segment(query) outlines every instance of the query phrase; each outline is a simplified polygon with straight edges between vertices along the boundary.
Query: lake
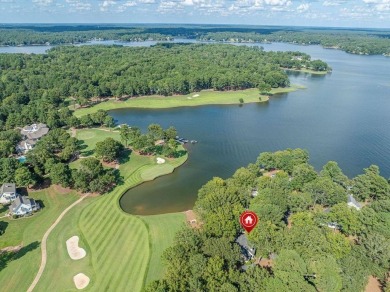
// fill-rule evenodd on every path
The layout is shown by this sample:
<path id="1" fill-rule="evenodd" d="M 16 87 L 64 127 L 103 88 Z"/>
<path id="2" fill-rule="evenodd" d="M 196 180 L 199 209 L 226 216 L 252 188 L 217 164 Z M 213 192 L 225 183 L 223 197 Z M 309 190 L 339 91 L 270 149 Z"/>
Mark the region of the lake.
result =
<path id="1" fill-rule="evenodd" d="M 273 97 L 266 103 L 236 105 L 189 107 L 159 110 L 133 109 L 123 109 L 110 111 L 111 115 L 121 123 L 139 126 L 145 131 L 149 123 L 159 123 L 165 127 L 172 125 L 178 129 L 181 136 L 199 141 L 198 145 L 188 145 L 189 160 L 172 174 L 158 178 L 151 182 L 147 182 L 130 190 L 121 198 L 120 203 L 125 211 L 133 214 L 146 215 L 188 210 L 192 208 L 196 199 L 198 189 L 214 176 L 226 178 L 232 175 L 236 169 L 256 160 L 258 153 L 298 147 L 306 149 L 310 152 L 310 162 L 319 170 L 328 160 L 335 160 L 349 177 L 355 176 L 371 164 L 377 164 L 381 169 L 382 175 L 388 178 L 390 174 L 390 59 L 382 56 L 368 56 L 352 55 L 341 51 L 324 49 L 319 46 L 301 46 L 289 44 L 276 43 L 272 44 L 238 44 L 245 45 L 263 46 L 265 50 L 300 51 L 310 54 L 313 59 L 323 59 L 334 69 L 332 73 L 324 76 L 296 73 L 290 73 L 291 83 L 305 85 L 306 89 Z M 1 47 L 0 52 L 44 53 L 49 47 Z M 127 46 L 150 46 L 157 42 L 138 42 L 120 43 L 113 41 L 96 41 L 86 45 L 103 44 L 121 44 Z"/>
<path id="2" fill-rule="evenodd" d="M 120 204 L 127 213 L 146 215 L 188 210 L 192 208 L 196 199 L 198 189 L 215 175 L 227 179 L 238 168 L 256 160 L 257 156 L 264 151 L 273 151 L 297 147 L 307 149 L 310 153 L 310 162 L 319 170 L 329 160 L 335 160 L 350 178 L 360 173 L 371 164 L 379 165 L 382 173 L 386 178 L 390 176 L 390 60 L 382 56 L 366 56 L 352 55 L 341 51 L 324 49 L 318 46 L 299 46 L 287 44 L 261 44 L 267 50 L 299 50 L 326 61 L 333 69 L 332 73 L 324 76 L 296 73 L 290 74 L 291 83 L 305 85 L 306 89 L 273 97 L 266 103 L 235 105 L 188 107 L 158 110 L 134 109 L 122 109 L 110 111 L 111 115 L 121 123 L 140 126 L 144 131 L 150 123 L 160 123 L 164 128 L 173 124 L 184 138 L 199 140 L 198 144 L 188 146 L 189 158 L 186 164 L 176 170 L 173 174 L 161 177 L 129 190 L 120 200 Z"/>

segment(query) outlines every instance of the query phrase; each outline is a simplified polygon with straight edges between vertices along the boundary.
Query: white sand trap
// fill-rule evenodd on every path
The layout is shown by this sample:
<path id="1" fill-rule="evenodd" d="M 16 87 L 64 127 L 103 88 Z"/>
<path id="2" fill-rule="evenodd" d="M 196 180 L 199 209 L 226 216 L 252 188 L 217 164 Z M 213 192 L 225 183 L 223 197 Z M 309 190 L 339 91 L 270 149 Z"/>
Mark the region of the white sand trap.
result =
<path id="1" fill-rule="evenodd" d="M 191 97 L 187 97 L 188 100 L 189 98 L 189 100 L 193 98 Z"/>
<path id="2" fill-rule="evenodd" d="M 80 290 L 85 288 L 89 285 L 90 279 L 89 277 L 82 273 L 79 273 L 73 277 L 74 285 L 75 283 L 76 288 Z"/>
<path id="3" fill-rule="evenodd" d="M 67 250 L 69 255 L 71 259 L 76 260 L 78 260 L 84 258 L 86 255 L 86 251 L 78 246 L 79 238 L 78 236 L 74 236 L 72 237 L 66 241 Z"/>
<path id="4" fill-rule="evenodd" d="M 191 97 L 195 97 L 193 98 L 198 97 L 201 95 L 198 94 L 196 94 Z"/>
<path id="5" fill-rule="evenodd" d="M 161 158 L 158 157 L 157 160 L 157 164 L 161 164 L 165 163 L 165 159 Z"/>

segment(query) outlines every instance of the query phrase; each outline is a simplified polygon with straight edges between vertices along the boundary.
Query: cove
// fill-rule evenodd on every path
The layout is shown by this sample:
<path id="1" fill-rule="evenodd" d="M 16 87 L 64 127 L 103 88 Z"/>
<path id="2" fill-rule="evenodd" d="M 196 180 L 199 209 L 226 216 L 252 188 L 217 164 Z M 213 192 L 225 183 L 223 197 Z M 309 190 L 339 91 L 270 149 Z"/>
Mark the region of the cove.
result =
<path id="1" fill-rule="evenodd" d="M 349 177 L 355 176 L 371 164 L 377 164 L 386 178 L 390 176 L 390 59 L 382 56 L 358 56 L 335 50 L 327 50 L 317 46 L 299 46 L 287 44 L 269 44 L 264 46 L 266 50 L 298 50 L 308 53 L 314 58 L 321 58 L 334 68 L 332 74 L 323 76 L 305 74 L 294 72 L 290 74 L 291 83 L 304 85 L 306 89 L 272 97 L 269 102 L 239 105 L 187 107 L 159 110 L 135 109 L 122 109 L 109 111 L 111 115 L 121 123 L 140 126 L 144 131 L 149 123 L 160 123 L 164 128 L 174 124 L 181 136 L 199 141 L 198 145 L 188 145 L 189 157 L 188 161 L 173 173 L 142 184 L 126 192 L 119 202 L 125 212 L 140 215 L 148 215 L 182 211 L 192 208 L 196 199 L 198 189 L 214 176 L 226 178 L 232 175 L 236 169 L 255 161 L 260 152 L 300 147 L 310 151 L 310 162 L 319 170 L 328 160 L 335 160 Z"/>

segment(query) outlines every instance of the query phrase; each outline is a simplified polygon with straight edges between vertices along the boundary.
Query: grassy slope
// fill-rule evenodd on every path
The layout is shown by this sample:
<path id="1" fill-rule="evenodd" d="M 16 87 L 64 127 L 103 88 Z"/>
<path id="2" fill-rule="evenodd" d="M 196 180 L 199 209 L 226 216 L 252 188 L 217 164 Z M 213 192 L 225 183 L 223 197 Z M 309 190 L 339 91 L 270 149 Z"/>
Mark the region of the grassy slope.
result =
<path id="1" fill-rule="evenodd" d="M 186 106 L 196 106 L 212 104 L 238 104 L 240 98 L 243 98 L 245 103 L 254 102 L 259 102 L 259 89 L 246 89 L 248 90 L 228 91 L 203 91 L 186 95 L 165 97 L 159 96 L 150 96 L 140 97 L 123 101 L 119 101 L 111 100 L 97 104 L 97 105 L 87 108 L 76 110 L 75 115 L 79 117 L 88 114 L 95 112 L 100 109 L 108 110 L 122 108 L 166 108 Z M 282 88 L 272 89 L 271 93 L 275 94 L 278 93 L 290 92 L 302 88 L 296 85 L 294 85 L 288 88 Z M 268 100 L 267 96 L 263 96 L 262 101 Z M 192 97 L 198 93 L 199 97 Z"/>
<path id="2" fill-rule="evenodd" d="M 184 225 L 185 221 L 185 217 L 184 213 L 174 213 L 170 214 L 158 215 L 150 216 L 146 216 L 142 217 L 148 227 L 151 244 L 151 257 L 149 263 L 148 271 L 145 282 L 147 284 L 154 280 L 157 280 L 162 278 L 164 271 L 162 262 L 161 257 L 164 250 L 173 244 L 174 237 L 177 231 Z"/>
<path id="3" fill-rule="evenodd" d="M 1 219 L 9 223 L 5 233 L 0 238 L 0 248 L 7 246 L 14 246 L 22 243 L 25 246 L 31 247 L 24 255 L 17 259 L 7 263 L 3 270 L 0 264 L 0 275 L 1 291 L 26 291 L 35 276 L 39 266 L 41 253 L 39 244 L 43 235 L 49 227 L 56 219 L 63 210 L 79 197 L 75 193 L 63 194 L 57 194 L 53 187 L 42 191 L 30 193 L 31 197 L 37 200 L 41 200 L 46 207 L 31 217 L 14 220 Z"/>
<path id="4" fill-rule="evenodd" d="M 119 167 L 125 183 L 109 194 L 95 198 L 91 198 L 77 206 L 67 215 L 49 238 L 48 243 L 48 249 L 50 256 L 47 263 L 47 267 L 37 287 L 37 291 L 76 291 L 71 278 L 81 271 L 91 278 L 90 285 L 83 291 L 140 291 L 143 286 L 148 267 L 152 267 L 157 271 L 151 271 L 152 275 L 160 275 L 162 269 L 160 261 L 155 259 L 172 241 L 177 225 L 171 225 L 171 219 L 175 217 L 184 218 L 182 214 L 173 214 L 161 215 L 158 222 L 151 220 L 148 228 L 143 220 L 138 217 L 124 213 L 119 206 L 119 199 L 123 192 L 147 179 L 172 172 L 174 168 L 184 163 L 187 157 L 185 156 L 175 160 L 168 160 L 164 167 L 157 166 L 154 158 L 131 154 L 129 161 Z M 81 238 L 80 245 L 87 250 L 87 256 L 79 261 L 71 261 L 66 250 L 65 241 L 73 235 L 77 235 Z M 86 144 L 90 147 L 99 140 L 95 136 L 100 136 L 101 131 L 96 129 L 80 130 L 78 134 L 83 136 Z M 152 252 L 153 263 L 149 266 L 149 260 L 151 255 L 150 247 L 159 249 Z M 159 229 L 171 231 L 169 233 L 156 231 Z M 51 280 L 59 278 L 55 281 Z"/>

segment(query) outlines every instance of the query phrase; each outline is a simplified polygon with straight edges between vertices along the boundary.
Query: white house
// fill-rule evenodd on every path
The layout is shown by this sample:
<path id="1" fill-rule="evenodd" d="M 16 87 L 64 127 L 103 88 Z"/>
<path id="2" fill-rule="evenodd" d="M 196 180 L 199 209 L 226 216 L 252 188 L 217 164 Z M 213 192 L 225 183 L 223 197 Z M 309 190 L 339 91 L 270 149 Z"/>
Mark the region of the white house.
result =
<path id="1" fill-rule="evenodd" d="M 36 211 L 40 208 L 39 204 L 35 202 L 35 200 L 28 197 L 24 196 L 17 195 L 16 199 L 15 200 L 11 205 L 9 208 L 10 212 L 11 215 L 22 216 L 29 214 L 30 214 L 34 211 Z"/>
<path id="2" fill-rule="evenodd" d="M 17 194 L 16 193 L 16 187 L 14 183 L 6 183 L 2 185 L 0 191 L 0 203 L 4 205 L 5 204 L 9 204 L 13 202 L 16 198 Z"/>
<path id="3" fill-rule="evenodd" d="M 348 200 L 347 202 L 348 206 L 355 208 L 356 210 L 360 210 L 361 208 L 361 206 L 355 199 L 352 195 L 348 195 Z"/>
<path id="4" fill-rule="evenodd" d="M 40 124 L 33 124 L 30 126 L 25 126 L 25 127 L 21 129 L 21 134 L 23 138 L 23 140 L 17 145 L 16 150 L 21 153 L 25 153 L 32 149 L 38 141 L 41 138 L 48 133 L 49 129 L 46 124 L 38 123 Z"/>

